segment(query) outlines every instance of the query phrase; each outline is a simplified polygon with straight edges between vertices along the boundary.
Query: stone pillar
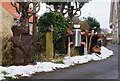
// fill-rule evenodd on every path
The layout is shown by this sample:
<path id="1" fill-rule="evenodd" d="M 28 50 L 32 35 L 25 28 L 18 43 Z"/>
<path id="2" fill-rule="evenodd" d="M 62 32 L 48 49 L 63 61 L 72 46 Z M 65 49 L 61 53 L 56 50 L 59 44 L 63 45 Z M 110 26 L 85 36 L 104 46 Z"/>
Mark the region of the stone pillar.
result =
<path id="1" fill-rule="evenodd" d="M 46 35 L 46 60 L 48 61 L 52 59 L 53 59 L 53 52 L 54 54 L 53 49 L 53 35 L 52 34 L 54 33 L 50 32 L 47 32 Z"/>

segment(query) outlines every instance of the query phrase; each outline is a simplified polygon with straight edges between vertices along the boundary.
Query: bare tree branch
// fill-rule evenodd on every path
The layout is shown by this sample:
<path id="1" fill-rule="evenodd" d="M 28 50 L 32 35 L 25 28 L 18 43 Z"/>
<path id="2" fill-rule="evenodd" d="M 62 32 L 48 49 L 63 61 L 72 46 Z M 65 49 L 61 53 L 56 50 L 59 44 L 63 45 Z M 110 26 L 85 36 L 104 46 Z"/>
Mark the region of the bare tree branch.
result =
<path id="1" fill-rule="evenodd" d="M 40 3 L 39 2 L 35 3 L 37 2 L 33 3 L 33 10 L 32 11 L 28 11 L 29 14 L 38 13 L 40 9 Z M 39 8 L 37 10 L 36 12 L 36 8 Z M 39 7 L 37 7 L 37 6 L 38 6 Z"/>
<path id="2" fill-rule="evenodd" d="M 63 16 L 68 13 L 68 9 L 64 14 L 63 12 Z"/>
<path id="3" fill-rule="evenodd" d="M 25 6 L 25 10 L 28 6 L 29 7 L 30 2 L 27 2 Z"/>
<path id="4" fill-rule="evenodd" d="M 39 1 L 36 5 L 36 7 L 39 9 L 35 12 L 38 13 L 40 9 L 40 4 Z"/>
<path id="5" fill-rule="evenodd" d="M 49 7 L 46 7 L 51 11 L 53 10 Z"/>
<path id="6" fill-rule="evenodd" d="M 20 14 L 20 11 L 18 7 L 17 6 L 16 2 L 12 3 L 14 2 L 10 2 L 12 6 L 16 8 L 17 13 Z"/>
<path id="7" fill-rule="evenodd" d="M 78 10 L 77 6 L 77 2 L 75 2 L 76 7 L 75 12 L 74 14 L 73 12 L 73 16 L 75 16 L 77 14 Z"/>
<path id="8" fill-rule="evenodd" d="M 29 19 L 32 15 L 33 14 L 29 14 Z"/>

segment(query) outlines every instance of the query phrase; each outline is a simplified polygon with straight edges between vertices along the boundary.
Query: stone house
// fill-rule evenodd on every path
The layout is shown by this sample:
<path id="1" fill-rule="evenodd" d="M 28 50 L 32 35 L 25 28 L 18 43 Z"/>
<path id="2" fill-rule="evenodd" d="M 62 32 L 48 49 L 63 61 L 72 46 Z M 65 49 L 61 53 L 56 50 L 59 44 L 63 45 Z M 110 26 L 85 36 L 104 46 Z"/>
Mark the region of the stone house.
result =
<path id="1" fill-rule="evenodd" d="M 112 42 L 115 43 L 119 43 L 120 41 L 119 32 L 120 26 L 119 22 L 120 23 L 119 21 L 120 19 L 119 15 L 120 17 L 120 0 L 112 0 L 111 3 L 110 16 L 110 27 L 112 30 Z"/>

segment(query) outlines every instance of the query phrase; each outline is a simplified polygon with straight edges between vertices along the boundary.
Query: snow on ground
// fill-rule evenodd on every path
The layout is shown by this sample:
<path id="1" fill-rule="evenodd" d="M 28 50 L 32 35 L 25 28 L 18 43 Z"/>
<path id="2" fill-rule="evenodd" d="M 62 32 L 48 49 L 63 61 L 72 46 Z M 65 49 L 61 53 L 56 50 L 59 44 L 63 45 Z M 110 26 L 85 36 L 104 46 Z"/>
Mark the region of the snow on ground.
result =
<path id="1" fill-rule="evenodd" d="M 64 57 L 64 59 L 62 60 L 64 64 L 57 64 L 50 62 L 37 62 L 37 65 L 33 65 L 21 66 L 14 66 L 6 67 L 0 66 L 0 80 L 5 79 L 4 77 L 7 77 L 18 78 L 14 76 L 16 75 L 27 76 L 29 77 L 31 74 L 35 74 L 37 72 L 48 72 L 56 70 L 54 69 L 62 68 L 66 68 L 72 66 L 76 64 L 81 64 L 86 63 L 90 61 L 96 61 L 106 59 L 112 55 L 115 55 L 112 53 L 114 52 L 108 49 L 103 46 L 101 48 L 101 55 L 95 54 L 95 53 L 88 55 L 78 56 L 70 57 L 66 56 L 68 57 Z"/>

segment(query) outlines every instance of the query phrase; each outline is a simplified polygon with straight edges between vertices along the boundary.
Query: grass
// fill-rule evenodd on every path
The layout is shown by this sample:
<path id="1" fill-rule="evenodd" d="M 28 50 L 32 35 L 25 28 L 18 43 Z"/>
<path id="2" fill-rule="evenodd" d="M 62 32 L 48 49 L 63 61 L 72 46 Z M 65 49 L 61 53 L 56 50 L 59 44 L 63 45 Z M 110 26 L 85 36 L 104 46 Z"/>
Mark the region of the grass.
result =
<path id="1" fill-rule="evenodd" d="M 56 61 L 52 62 L 52 63 L 59 64 L 64 64 L 62 60 L 60 60 Z"/>
<path id="2" fill-rule="evenodd" d="M 5 75 L 9 74 L 5 71 L 0 72 Z"/>

